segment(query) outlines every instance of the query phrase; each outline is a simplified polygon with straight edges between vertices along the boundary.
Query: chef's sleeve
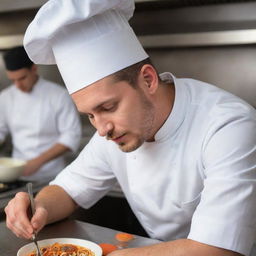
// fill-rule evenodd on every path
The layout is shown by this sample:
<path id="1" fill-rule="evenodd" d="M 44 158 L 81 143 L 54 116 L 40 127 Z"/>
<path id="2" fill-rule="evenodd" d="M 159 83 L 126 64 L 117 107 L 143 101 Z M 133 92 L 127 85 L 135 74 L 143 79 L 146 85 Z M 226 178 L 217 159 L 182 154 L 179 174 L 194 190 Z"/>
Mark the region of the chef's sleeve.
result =
<path id="1" fill-rule="evenodd" d="M 58 130 L 60 135 L 58 141 L 58 143 L 62 144 L 70 148 L 73 152 L 77 151 L 80 145 L 82 131 L 80 118 L 77 110 L 73 102 L 67 92 L 65 90 L 59 99 L 59 106 L 57 116 L 57 122 Z"/>
<path id="2" fill-rule="evenodd" d="M 201 200 L 193 215 L 190 234 L 188 238 L 204 243 L 238 252 L 244 255 L 249 255 L 255 239 L 256 229 L 256 220 L 255 216 L 256 210 L 256 119 L 254 114 L 251 117 L 247 116 L 236 117 L 224 124 L 209 135 L 204 145 L 203 152 L 204 176 L 205 174 L 204 188 L 201 194 Z"/>
<path id="3" fill-rule="evenodd" d="M 99 142 L 106 139 L 95 134 L 76 159 L 61 172 L 57 176 L 50 184 L 55 185 L 61 186 L 72 198 L 77 204 L 86 209 L 90 208 L 93 205 L 107 193 L 116 183 L 116 179 L 109 165 L 108 156 L 109 152 L 106 151 L 106 147 L 102 146 L 103 145 Z"/>

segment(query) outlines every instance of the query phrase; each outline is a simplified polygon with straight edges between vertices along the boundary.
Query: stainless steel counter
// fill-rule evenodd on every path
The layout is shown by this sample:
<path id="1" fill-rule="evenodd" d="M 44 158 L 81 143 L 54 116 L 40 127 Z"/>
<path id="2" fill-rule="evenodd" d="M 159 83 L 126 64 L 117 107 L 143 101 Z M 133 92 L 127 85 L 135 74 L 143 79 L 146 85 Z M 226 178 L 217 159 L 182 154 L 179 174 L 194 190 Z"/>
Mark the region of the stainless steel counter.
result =
<path id="1" fill-rule="evenodd" d="M 66 220 L 57 223 L 46 226 L 38 235 L 39 240 L 43 239 L 52 238 L 64 237 L 85 239 L 92 241 L 96 243 L 110 243 L 114 244 L 117 242 L 114 237 L 119 231 L 83 222 L 72 220 Z M 0 256 L 15 256 L 19 248 L 26 244 L 30 242 L 16 237 L 12 232 L 7 229 L 4 222 L 0 222 L 0 239 L 1 243 L 0 250 Z M 156 240 L 142 237 L 136 235 L 134 239 L 129 242 L 128 247 L 135 247 L 144 246 L 157 243 L 160 241 Z"/>

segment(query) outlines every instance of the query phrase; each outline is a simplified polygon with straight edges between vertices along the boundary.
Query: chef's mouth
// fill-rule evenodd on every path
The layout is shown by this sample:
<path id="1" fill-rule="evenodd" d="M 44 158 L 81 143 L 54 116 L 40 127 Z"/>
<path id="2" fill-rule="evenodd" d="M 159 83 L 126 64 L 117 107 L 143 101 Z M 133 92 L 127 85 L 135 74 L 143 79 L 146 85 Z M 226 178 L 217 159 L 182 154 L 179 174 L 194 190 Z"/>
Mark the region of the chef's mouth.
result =
<path id="1" fill-rule="evenodd" d="M 114 137 L 110 137 L 109 139 L 117 143 L 121 141 L 120 140 L 126 135 L 124 134 L 120 135 L 122 136 Z"/>

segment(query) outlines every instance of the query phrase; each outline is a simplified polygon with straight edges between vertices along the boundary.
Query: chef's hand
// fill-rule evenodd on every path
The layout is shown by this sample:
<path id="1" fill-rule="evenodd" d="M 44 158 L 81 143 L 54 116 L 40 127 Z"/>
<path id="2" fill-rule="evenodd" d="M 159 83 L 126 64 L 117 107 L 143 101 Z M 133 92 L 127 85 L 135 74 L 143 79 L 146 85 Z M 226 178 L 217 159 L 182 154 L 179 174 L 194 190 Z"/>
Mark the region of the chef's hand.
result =
<path id="1" fill-rule="evenodd" d="M 48 215 L 46 209 L 38 204 L 36 200 L 35 201 L 36 212 L 30 221 L 28 214 L 28 209 L 30 202 L 28 194 L 24 192 L 18 192 L 13 199 L 9 201 L 8 205 L 5 207 L 6 219 L 6 224 L 9 229 L 18 237 L 26 238 L 27 239 L 31 239 L 33 233 L 41 230 L 46 223 Z"/>
<path id="2" fill-rule="evenodd" d="M 33 159 L 29 160 L 28 160 L 22 175 L 25 176 L 29 176 L 37 172 L 43 164 L 43 163 L 39 157 Z"/>

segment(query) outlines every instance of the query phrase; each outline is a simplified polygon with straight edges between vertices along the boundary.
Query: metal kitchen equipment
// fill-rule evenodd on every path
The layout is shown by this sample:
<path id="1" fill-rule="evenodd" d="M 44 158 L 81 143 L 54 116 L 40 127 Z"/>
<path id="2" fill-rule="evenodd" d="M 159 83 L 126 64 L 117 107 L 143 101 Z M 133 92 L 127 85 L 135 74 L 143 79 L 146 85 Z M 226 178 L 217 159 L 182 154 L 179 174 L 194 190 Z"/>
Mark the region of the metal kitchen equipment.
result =
<path id="1" fill-rule="evenodd" d="M 30 205 L 32 216 L 34 215 L 35 211 L 35 206 L 33 194 L 32 183 L 30 182 L 31 183 L 27 183 L 27 187 L 30 201 Z M 32 239 L 36 246 L 37 250 L 37 254 L 38 256 L 42 256 L 42 255 L 39 248 L 36 237 L 36 236 L 35 232 L 32 237 Z"/>

